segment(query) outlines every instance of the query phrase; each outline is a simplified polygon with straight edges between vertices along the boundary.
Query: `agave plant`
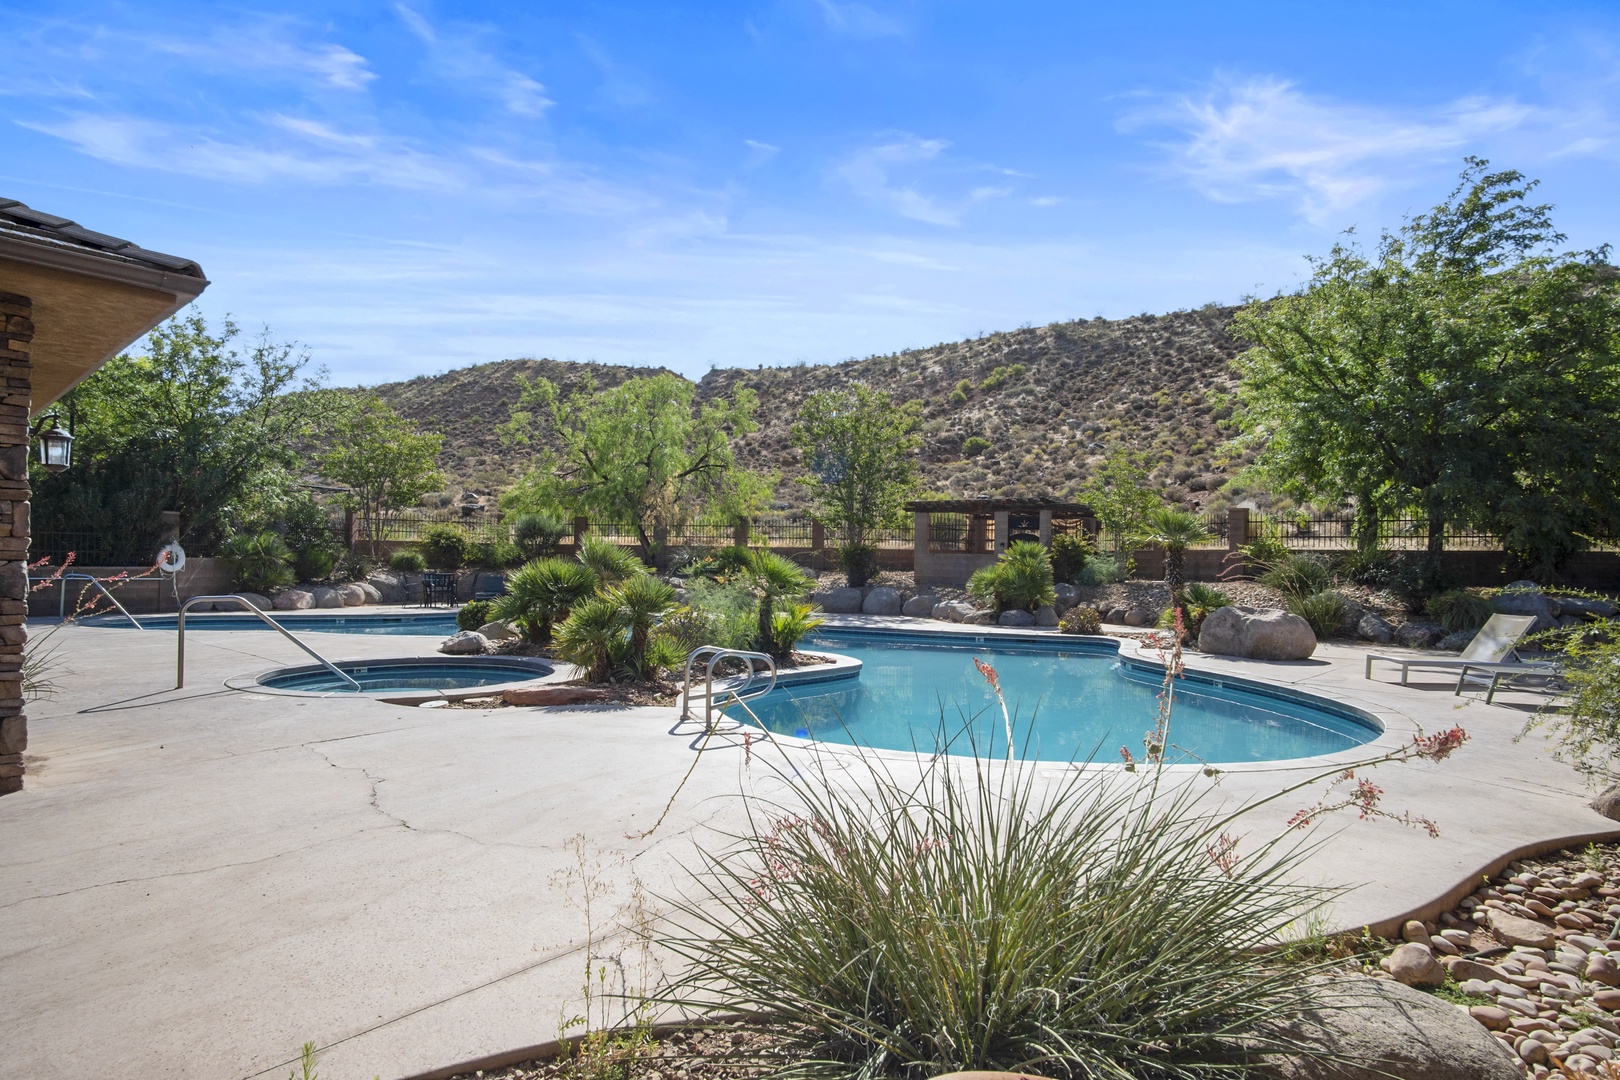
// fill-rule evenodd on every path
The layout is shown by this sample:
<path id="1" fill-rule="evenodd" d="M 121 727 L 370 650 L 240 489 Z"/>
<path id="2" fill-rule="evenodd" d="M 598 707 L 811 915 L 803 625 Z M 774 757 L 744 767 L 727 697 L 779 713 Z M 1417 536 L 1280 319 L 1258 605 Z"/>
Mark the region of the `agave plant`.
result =
<path id="1" fill-rule="evenodd" d="M 597 576 L 582 563 L 555 558 L 533 560 L 508 577 L 507 593 L 495 601 L 492 610 L 495 617 L 512 625 L 530 642 L 541 645 L 550 644 L 555 621 L 566 617 L 571 608 L 591 595 L 597 588 Z"/>
<path id="2" fill-rule="evenodd" d="M 776 635 L 775 612 L 777 604 L 798 599 L 808 591 L 813 583 L 804 570 L 787 558 L 765 550 L 750 550 L 743 572 L 744 580 L 758 600 L 758 648 L 778 660 L 783 660 L 792 652 L 793 642 L 782 643 Z"/>
<path id="3" fill-rule="evenodd" d="M 1185 584 L 1185 551 L 1190 546 L 1210 540 L 1212 536 L 1198 515 L 1175 507 L 1161 506 L 1149 512 L 1146 517 L 1142 537 L 1147 542 L 1163 546 L 1165 550 L 1165 581 L 1173 595 L 1180 592 Z"/>
<path id="4" fill-rule="evenodd" d="M 598 537 L 584 537 L 577 555 L 578 562 L 591 570 L 599 582 L 604 585 L 612 585 L 646 573 L 646 567 L 633 551 Z"/>

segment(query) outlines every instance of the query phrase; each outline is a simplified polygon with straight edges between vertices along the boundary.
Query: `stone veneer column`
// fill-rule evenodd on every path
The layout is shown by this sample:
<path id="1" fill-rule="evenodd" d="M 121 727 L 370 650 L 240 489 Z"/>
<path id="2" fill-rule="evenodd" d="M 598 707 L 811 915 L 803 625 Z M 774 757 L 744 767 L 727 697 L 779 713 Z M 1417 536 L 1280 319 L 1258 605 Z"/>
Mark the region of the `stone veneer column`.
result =
<path id="1" fill-rule="evenodd" d="M 26 562 L 30 530 L 28 463 L 31 380 L 32 307 L 29 299 L 0 291 L 0 455 L 0 795 L 22 789 L 24 768 L 22 758 L 27 742 L 21 674 L 28 589 Z"/>

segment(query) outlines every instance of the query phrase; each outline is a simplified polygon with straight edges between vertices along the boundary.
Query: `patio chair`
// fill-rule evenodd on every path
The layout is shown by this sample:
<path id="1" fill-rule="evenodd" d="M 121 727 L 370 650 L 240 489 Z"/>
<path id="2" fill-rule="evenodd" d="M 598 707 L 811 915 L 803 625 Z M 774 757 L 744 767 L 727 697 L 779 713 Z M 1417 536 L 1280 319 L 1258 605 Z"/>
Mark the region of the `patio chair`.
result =
<path id="1" fill-rule="evenodd" d="M 1564 668 L 1560 661 L 1531 660 L 1514 663 L 1465 663 L 1460 672 L 1454 696 L 1460 695 L 1467 682 L 1488 683 L 1485 700 L 1488 705 L 1493 702 L 1495 692 L 1505 683 L 1511 687 L 1515 679 L 1532 677 L 1542 679 L 1548 688 L 1562 679 Z"/>
<path id="2" fill-rule="evenodd" d="M 1517 657 L 1516 645 L 1535 622 L 1535 616 L 1518 616 L 1494 613 L 1457 658 L 1449 658 L 1371 653 L 1366 657 L 1365 678 L 1372 679 L 1372 663 L 1378 659 L 1401 667 L 1401 685 L 1408 685 L 1408 672 L 1413 667 L 1453 671 L 1490 665 L 1518 666 L 1524 663 Z"/>
<path id="3" fill-rule="evenodd" d="M 423 595 L 423 607 L 435 607 L 441 604 L 451 605 L 455 604 L 455 577 L 452 573 L 430 571 L 422 573 Z"/>
<path id="4" fill-rule="evenodd" d="M 504 574 L 487 573 L 478 575 L 475 583 L 473 597 L 474 601 L 489 601 L 506 594 L 507 590 L 507 580 Z"/>

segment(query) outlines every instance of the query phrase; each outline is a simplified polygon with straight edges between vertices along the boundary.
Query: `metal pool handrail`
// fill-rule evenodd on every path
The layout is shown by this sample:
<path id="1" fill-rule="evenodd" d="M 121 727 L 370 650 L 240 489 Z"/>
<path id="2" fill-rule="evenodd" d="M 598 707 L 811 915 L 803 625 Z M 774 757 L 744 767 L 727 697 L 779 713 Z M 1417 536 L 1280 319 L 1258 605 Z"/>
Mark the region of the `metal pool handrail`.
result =
<path id="1" fill-rule="evenodd" d="M 91 574 L 79 573 L 52 574 L 38 580 L 48 582 L 62 582 L 70 580 L 87 581 L 94 585 L 116 608 L 126 618 L 138 629 L 143 630 L 151 629 L 144 626 L 130 613 L 124 607 L 100 579 Z M 66 620 L 65 609 L 66 587 L 62 585 L 59 589 L 59 618 Z M 30 579 L 31 587 L 34 579 Z"/>
<path id="2" fill-rule="evenodd" d="M 178 640 L 176 689 L 183 688 L 185 649 L 185 614 L 193 605 L 208 602 L 214 603 L 229 602 L 237 604 L 266 623 L 358 692 L 362 690 L 360 684 L 349 675 L 293 635 L 283 626 L 245 598 L 235 595 L 193 596 L 180 606 L 177 620 Z"/>
<path id="3" fill-rule="evenodd" d="M 724 659 L 741 659 L 747 663 L 747 677 L 741 684 L 725 690 L 729 699 L 721 708 L 721 712 L 732 703 L 742 704 L 752 717 L 752 710 L 748 710 L 744 701 L 762 696 L 776 687 L 778 670 L 774 659 L 765 653 L 730 649 L 717 646 L 701 646 L 689 655 L 685 670 L 685 682 L 682 698 L 681 720 L 691 719 L 690 702 L 693 667 L 703 655 L 709 657 L 705 670 L 704 717 L 704 730 L 712 730 L 715 703 L 713 682 L 715 667 Z M 749 693 L 760 673 L 754 667 L 754 660 L 764 660 L 769 670 L 769 683 L 764 690 Z"/>

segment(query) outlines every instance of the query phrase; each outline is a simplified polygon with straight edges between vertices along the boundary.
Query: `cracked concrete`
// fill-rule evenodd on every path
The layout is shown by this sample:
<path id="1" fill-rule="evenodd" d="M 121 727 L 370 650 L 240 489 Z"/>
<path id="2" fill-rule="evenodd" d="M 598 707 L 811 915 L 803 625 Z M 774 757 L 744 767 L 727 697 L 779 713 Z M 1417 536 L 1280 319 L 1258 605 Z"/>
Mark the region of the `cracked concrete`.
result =
<path id="1" fill-rule="evenodd" d="M 299 697 L 220 690 L 225 680 L 303 659 L 270 631 L 188 634 L 188 689 L 173 692 L 174 633 L 74 626 L 58 637 L 74 671 L 57 698 L 31 707 L 31 770 L 25 792 L 0 799 L 6 860 L 0 898 L 9 931 L 0 947 L 0 1077 L 281 1077 L 305 1040 L 323 1047 L 320 1073 L 329 1079 L 405 1076 L 554 1038 L 559 1016 L 579 1009 L 586 925 L 577 905 L 578 836 L 611 909 L 639 883 L 657 894 L 675 890 L 695 836 L 737 823 L 729 796 L 761 780 L 736 745 L 702 755 L 660 830 L 641 840 L 693 763 L 690 737 L 669 735 L 673 709 L 426 710 L 337 696 Z M 1462 705 L 1442 683 L 1404 688 L 1360 679 L 1358 651 L 1325 646 L 1320 664 L 1292 665 L 1196 658 L 1192 665 L 1305 686 L 1380 714 L 1393 742 L 1461 720 L 1475 739 L 1451 761 L 1381 770 L 1388 805 L 1438 817 L 1441 841 L 1390 824 L 1342 819 L 1306 869 L 1316 879 L 1357 886 L 1335 909 L 1345 925 L 1386 918 L 1436 898 L 1507 850 L 1542 838 L 1602 834 L 1612 825 L 1585 807 L 1581 785 L 1534 740 L 1514 741 L 1533 696 L 1504 694 L 1502 706 Z M 345 659 L 427 654 L 438 639 L 310 634 L 317 650 Z M 1295 763 L 1235 769 L 1221 777 L 1216 797 L 1236 801 L 1277 789 L 1315 767 Z M 1293 806 L 1276 806 L 1254 827 L 1276 827 Z"/>

